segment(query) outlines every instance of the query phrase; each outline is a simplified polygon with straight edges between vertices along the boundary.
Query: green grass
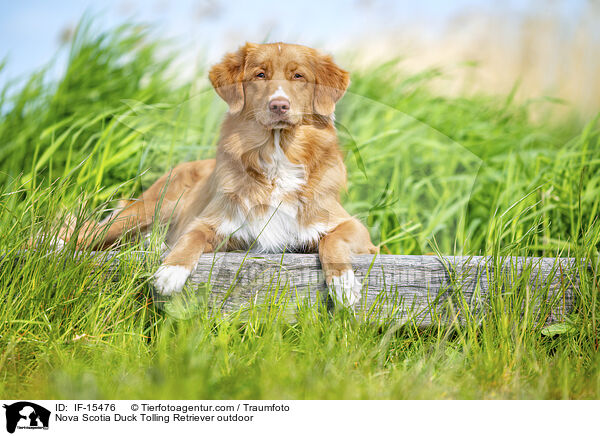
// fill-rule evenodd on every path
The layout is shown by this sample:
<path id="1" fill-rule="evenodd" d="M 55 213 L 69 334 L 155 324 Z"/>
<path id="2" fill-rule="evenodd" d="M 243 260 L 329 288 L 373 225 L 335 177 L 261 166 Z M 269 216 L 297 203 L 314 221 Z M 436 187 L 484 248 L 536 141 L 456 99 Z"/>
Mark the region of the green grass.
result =
<path id="1" fill-rule="evenodd" d="M 421 254 L 432 253 L 576 257 L 581 276 L 576 312 L 563 324 L 548 332 L 533 315 L 505 309 L 518 288 L 496 283 L 490 314 L 479 322 L 419 329 L 385 320 L 377 323 L 358 322 L 344 309 L 331 314 L 319 308 L 300 308 L 297 323 L 286 322 L 275 316 L 281 308 L 229 316 L 201 311 L 192 317 L 176 317 L 157 309 L 152 303 L 148 280 L 159 259 L 152 249 L 145 265 L 138 265 L 133 256 L 144 247 L 134 241 L 119 252 L 119 271 L 109 271 L 102 253 L 74 258 L 72 245 L 57 254 L 44 245 L 37 251 L 21 251 L 31 236 L 54 233 L 65 211 L 75 212 L 80 221 L 92 215 L 102 215 L 113 199 L 137 194 L 176 162 L 213 156 L 225 106 L 210 89 L 203 70 L 192 83 L 182 82 L 170 67 L 171 59 L 157 60 L 157 51 L 169 51 L 145 27 L 126 26 L 103 33 L 92 32 L 84 22 L 73 41 L 66 73 L 56 82 L 49 81 L 44 70 L 21 82 L 10 83 L 0 91 L 0 283 L 0 396 L 15 398 L 600 398 L 600 361 L 598 350 L 598 251 L 600 240 L 600 130 L 596 119 L 531 122 L 530 112 L 547 110 L 545 100 L 517 103 L 510 96 L 440 97 L 427 90 L 427 84 L 438 72 L 404 75 L 400 63 L 392 62 L 352 73 L 352 86 L 338 108 L 338 126 L 349 172 L 348 192 L 343 195 L 345 207 L 365 221 L 383 253 Z"/>

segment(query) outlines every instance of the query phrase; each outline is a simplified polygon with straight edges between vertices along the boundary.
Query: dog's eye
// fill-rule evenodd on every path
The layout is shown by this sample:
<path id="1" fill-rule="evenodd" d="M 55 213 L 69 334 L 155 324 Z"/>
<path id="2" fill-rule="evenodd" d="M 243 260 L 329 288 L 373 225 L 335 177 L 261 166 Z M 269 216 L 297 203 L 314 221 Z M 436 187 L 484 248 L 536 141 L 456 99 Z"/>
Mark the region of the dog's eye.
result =
<path id="1" fill-rule="evenodd" d="M 256 77 L 259 78 L 265 78 L 265 74 L 264 72 L 260 72 L 256 74 Z"/>
<path id="2" fill-rule="evenodd" d="M 303 78 L 303 75 L 299 73 L 295 73 L 294 75 L 294 79 L 298 79 Z"/>

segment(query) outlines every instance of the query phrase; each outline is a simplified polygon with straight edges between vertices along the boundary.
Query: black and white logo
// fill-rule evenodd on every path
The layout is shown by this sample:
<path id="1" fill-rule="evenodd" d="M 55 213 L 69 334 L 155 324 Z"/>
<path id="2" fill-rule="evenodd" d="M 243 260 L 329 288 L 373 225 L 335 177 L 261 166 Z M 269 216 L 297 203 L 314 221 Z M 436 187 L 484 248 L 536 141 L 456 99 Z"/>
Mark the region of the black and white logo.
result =
<path id="1" fill-rule="evenodd" d="M 9 433 L 14 433 L 16 429 L 48 429 L 50 416 L 51 412 L 43 407 L 31 402 L 22 401 L 7 405 L 2 405 L 6 410 L 6 428 Z"/>

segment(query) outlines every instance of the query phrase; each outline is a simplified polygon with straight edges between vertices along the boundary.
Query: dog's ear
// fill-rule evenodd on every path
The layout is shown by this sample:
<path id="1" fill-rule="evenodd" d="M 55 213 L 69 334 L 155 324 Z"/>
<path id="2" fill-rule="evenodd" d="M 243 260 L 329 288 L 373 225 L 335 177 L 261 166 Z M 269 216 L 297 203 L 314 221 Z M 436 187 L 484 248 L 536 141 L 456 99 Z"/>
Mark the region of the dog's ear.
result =
<path id="1" fill-rule="evenodd" d="M 229 105 L 229 112 L 233 114 L 242 110 L 244 106 L 244 100 L 243 77 L 246 54 L 250 44 L 248 43 L 241 47 L 235 52 L 226 54 L 221 62 L 213 66 L 209 73 L 209 78 L 218 95 Z"/>
<path id="2" fill-rule="evenodd" d="M 320 115 L 329 116 L 334 112 L 336 103 L 344 94 L 350 82 L 349 73 L 343 70 L 334 63 L 330 55 L 317 55 L 315 70 L 316 80 L 313 105 L 316 113 Z"/>

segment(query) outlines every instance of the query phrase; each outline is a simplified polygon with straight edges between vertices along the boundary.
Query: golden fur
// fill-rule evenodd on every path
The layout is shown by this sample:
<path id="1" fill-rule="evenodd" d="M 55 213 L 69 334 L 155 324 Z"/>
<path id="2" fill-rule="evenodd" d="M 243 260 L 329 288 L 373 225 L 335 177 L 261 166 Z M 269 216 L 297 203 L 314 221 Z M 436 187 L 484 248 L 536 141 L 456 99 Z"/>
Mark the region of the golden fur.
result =
<path id="1" fill-rule="evenodd" d="M 221 244 L 223 250 L 237 250 L 318 252 L 325 272 L 326 280 L 338 298 L 351 304 L 360 298 L 359 285 L 354 279 L 350 259 L 352 253 L 376 253 L 377 249 L 372 243 L 365 227 L 345 211 L 340 202 L 339 193 L 346 183 L 346 172 L 333 121 L 334 105 L 343 95 L 349 83 L 349 74 L 337 66 L 330 57 L 304 46 L 279 43 L 258 45 L 248 43 L 235 52 L 228 54 L 210 70 L 209 78 L 216 91 L 230 106 L 223 123 L 216 159 L 183 163 L 164 175 L 136 200 L 126 203 L 102 223 L 87 223 L 78 236 L 78 246 L 108 247 L 129 231 L 143 232 L 148 231 L 156 216 L 161 223 L 170 222 L 166 243 L 172 247 L 155 277 L 155 285 L 159 291 L 166 294 L 179 291 L 202 253 L 213 251 Z M 73 231 L 65 227 L 63 237 L 68 240 Z M 285 104 L 286 112 L 272 105 Z"/>

